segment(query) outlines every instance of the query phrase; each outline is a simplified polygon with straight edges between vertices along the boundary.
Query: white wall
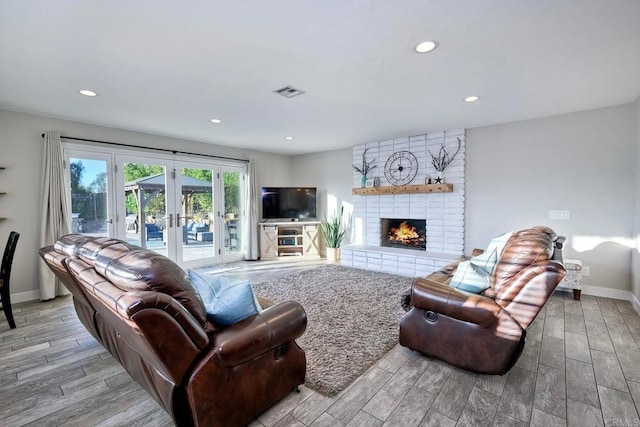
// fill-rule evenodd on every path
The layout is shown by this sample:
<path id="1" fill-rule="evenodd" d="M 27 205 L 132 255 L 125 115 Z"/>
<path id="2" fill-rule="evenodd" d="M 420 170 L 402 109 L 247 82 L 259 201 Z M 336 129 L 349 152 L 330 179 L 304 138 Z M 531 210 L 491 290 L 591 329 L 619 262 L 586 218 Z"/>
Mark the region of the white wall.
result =
<path id="1" fill-rule="evenodd" d="M 290 157 L 245 150 L 116 129 L 0 110 L 0 165 L 8 168 L 0 173 L 0 191 L 7 191 L 8 195 L 0 196 L 0 217 L 9 217 L 0 223 L 0 247 L 3 248 L 10 231 L 15 230 L 21 234 L 12 270 L 11 287 L 12 298 L 14 302 L 27 299 L 36 299 L 39 285 L 35 266 L 38 260 L 41 188 L 41 167 L 43 154 L 41 134 L 46 131 L 56 130 L 67 136 L 123 143 L 245 159 L 256 158 L 256 174 L 258 186 L 289 186 Z"/>
<path id="2" fill-rule="evenodd" d="M 350 212 L 352 205 L 352 192 L 351 183 L 352 177 L 351 154 L 351 148 L 336 150 L 312 154 L 295 156 L 291 158 L 291 166 L 290 177 L 291 185 L 298 186 L 308 186 L 317 187 L 318 218 L 323 219 L 325 214 L 329 216 L 334 215 L 345 204 L 345 213 Z M 345 244 L 350 242 L 350 236 L 345 240 Z"/>
<path id="3" fill-rule="evenodd" d="M 633 275 L 632 286 L 632 291 L 636 299 L 640 301 L 640 96 L 634 104 L 635 110 L 635 154 L 634 158 L 635 162 L 635 198 L 634 221 L 634 227 L 633 234 L 636 246 L 632 253 L 632 271 Z"/>
<path id="4" fill-rule="evenodd" d="M 640 235 L 640 171 L 638 175 L 639 184 L 635 191 L 634 177 L 640 169 L 640 152 L 636 158 L 636 144 L 640 148 L 640 133 L 635 130 L 640 124 L 640 99 L 635 105 L 630 104 L 546 118 L 466 130 L 466 192 L 465 253 L 469 254 L 474 247 L 484 247 L 491 238 L 507 230 L 519 229 L 535 225 L 547 225 L 569 238 L 569 245 L 565 252 L 565 257 L 582 259 L 592 272 L 585 279 L 586 285 L 631 291 L 631 264 L 634 200 L 638 200 L 637 229 Z M 292 162 L 292 177 L 302 179 L 309 185 L 330 181 L 330 191 L 342 195 L 346 203 L 354 199 L 350 194 L 352 185 L 350 149 L 302 156 L 305 162 Z M 548 210 L 570 210 L 571 219 L 567 221 L 548 220 Z M 640 288 L 640 273 L 636 277 L 636 297 Z M 640 272 L 640 260 L 637 265 Z"/>
<path id="5" fill-rule="evenodd" d="M 490 238 L 508 229 L 516 229 L 538 224 L 548 225 L 571 238 L 566 256 L 582 259 L 591 269 L 591 276 L 585 278 L 585 284 L 631 291 L 631 269 L 632 237 L 640 233 L 640 183 L 635 187 L 634 177 L 640 168 L 640 100 L 632 104 L 514 123 L 467 130 L 466 165 L 467 169 L 465 254 L 473 248 L 485 246 Z M 0 197 L 0 215 L 10 219 L 0 222 L 0 240 L 2 247 L 11 229 L 21 232 L 12 278 L 12 293 L 34 292 L 39 288 L 34 266 L 37 260 L 40 201 L 40 172 L 42 160 L 42 132 L 59 129 L 64 135 L 242 158 L 256 157 L 258 186 L 316 186 L 319 191 L 319 217 L 325 212 L 329 195 L 335 196 L 338 206 L 352 203 L 352 148 L 300 156 L 288 157 L 120 130 L 0 110 L 0 165 L 9 167 L 0 174 L 0 191 L 8 191 L 8 195 Z M 579 253 L 574 247 L 581 236 L 600 236 L 605 239 L 591 249 Z M 550 208 L 571 210 L 571 221 L 554 221 L 547 219 Z M 640 273 L 634 279 L 636 297 L 640 297 Z M 635 201 L 639 201 L 635 234 L 633 224 Z M 633 265 L 640 271 L 640 262 L 636 260 Z"/>
<path id="6" fill-rule="evenodd" d="M 484 247 L 490 238 L 508 230 L 515 230 L 535 225 L 548 225 L 560 234 L 567 236 L 569 244 L 564 257 L 581 259 L 591 269 L 591 275 L 585 278 L 585 284 L 630 291 L 634 197 L 634 179 L 636 166 L 634 140 L 636 118 L 633 104 L 618 106 L 514 123 L 470 129 L 467 134 L 467 202 L 466 251 L 470 252 L 474 247 Z M 569 210 L 572 218 L 567 221 L 549 220 L 549 210 Z"/>

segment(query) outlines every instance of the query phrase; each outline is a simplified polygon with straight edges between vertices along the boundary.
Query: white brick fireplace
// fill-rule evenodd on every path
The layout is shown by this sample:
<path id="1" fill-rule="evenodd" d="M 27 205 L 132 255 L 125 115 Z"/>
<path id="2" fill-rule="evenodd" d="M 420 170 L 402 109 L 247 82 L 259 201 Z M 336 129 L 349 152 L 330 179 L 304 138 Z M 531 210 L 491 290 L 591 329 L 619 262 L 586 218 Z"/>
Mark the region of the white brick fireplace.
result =
<path id="1" fill-rule="evenodd" d="M 427 150 L 436 155 L 444 141 L 447 152 L 451 155 L 456 151 L 459 137 L 461 141 L 461 148 L 455 159 L 446 169 L 444 181 L 453 185 L 453 193 L 430 193 L 354 196 L 353 224 L 355 235 L 354 244 L 342 247 L 341 261 L 342 265 L 414 277 L 427 275 L 462 255 L 464 250 L 465 129 L 433 133 L 359 145 L 353 148 L 353 164 L 360 166 L 364 150 L 368 149 L 366 156 L 368 161 L 375 160 L 376 167 L 366 178 L 379 178 L 381 186 L 392 186 L 385 178 L 384 170 L 387 159 L 395 152 L 402 150 L 413 152 L 418 161 L 417 175 L 410 184 L 425 184 L 428 176 L 435 178 L 436 173 Z M 381 247 L 381 218 L 408 219 L 426 219 L 426 250 Z M 354 171 L 353 187 L 361 187 L 361 175 Z"/>

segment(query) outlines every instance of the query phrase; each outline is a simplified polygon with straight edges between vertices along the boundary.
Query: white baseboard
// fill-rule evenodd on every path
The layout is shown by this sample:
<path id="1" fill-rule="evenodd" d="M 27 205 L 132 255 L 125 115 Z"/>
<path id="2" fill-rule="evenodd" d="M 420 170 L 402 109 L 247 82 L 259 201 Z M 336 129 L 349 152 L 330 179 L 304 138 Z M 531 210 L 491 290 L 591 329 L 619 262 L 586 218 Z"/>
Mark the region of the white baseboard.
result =
<path id="1" fill-rule="evenodd" d="M 633 294 L 629 291 L 595 286 L 590 286 L 584 285 L 582 291 L 583 294 L 599 297 L 603 297 L 622 300 L 630 301 Z"/>
<path id="2" fill-rule="evenodd" d="M 32 291 L 13 293 L 11 295 L 11 300 L 12 304 L 17 303 L 32 301 L 40 299 L 40 290 L 32 290 Z"/>
<path id="3" fill-rule="evenodd" d="M 582 290 L 583 294 L 592 296 L 609 298 L 622 300 L 629 301 L 632 305 L 636 312 L 640 315 L 640 302 L 636 296 L 631 291 L 608 288 L 595 286 L 587 286 L 585 285 Z"/>
<path id="4" fill-rule="evenodd" d="M 631 298 L 631 303 L 634 308 L 639 315 L 640 315 L 640 302 L 636 296 L 635 294 L 631 293 L 632 299 Z"/>

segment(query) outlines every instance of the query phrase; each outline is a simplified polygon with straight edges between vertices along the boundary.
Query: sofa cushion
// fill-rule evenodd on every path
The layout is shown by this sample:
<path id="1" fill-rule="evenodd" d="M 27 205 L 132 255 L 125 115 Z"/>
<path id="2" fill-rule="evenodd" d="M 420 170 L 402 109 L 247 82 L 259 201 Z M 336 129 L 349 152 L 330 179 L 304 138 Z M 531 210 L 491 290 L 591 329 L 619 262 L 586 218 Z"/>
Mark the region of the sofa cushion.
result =
<path id="1" fill-rule="evenodd" d="M 77 249 L 77 256 L 85 262 L 93 266 L 99 253 L 107 251 L 110 253 L 122 253 L 127 252 L 133 247 L 123 242 L 115 239 L 95 238 L 84 243 Z"/>
<path id="2" fill-rule="evenodd" d="M 106 237 L 94 238 L 94 237 L 77 234 L 69 234 L 59 238 L 54 245 L 55 250 L 61 253 L 63 253 L 69 256 L 76 256 L 81 249 L 88 246 L 95 247 L 101 247 L 106 245 L 118 243 L 119 241 Z"/>
<path id="3" fill-rule="evenodd" d="M 94 265 L 97 272 L 119 288 L 126 291 L 153 291 L 166 294 L 174 298 L 184 306 L 206 330 L 213 330 L 207 318 L 206 312 L 197 292 L 184 270 L 168 258 L 154 252 L 134 247 L 124 247 L 124 245 L 117 244 L 103 248 L 97 254 Z"/>
<path id="4" fill-rule="evenodd" d="M 217 275 L 210 275 L 202 274 L 194 270 L 189 270 L 189 276 L 192 282 L 198 291 L 203 302 L 207 313 L 211 320 L 222 326 L 227 326 L 241 321 L 260 312 L 261 308 L 254 293 L 250 282 L 245 280 L 236 280 Z"/>
<path id="5" fill-rule="evenodd" d="M 497 264 L 492 273 L 492 283 L 496 296 L 500 296 L 503 292 L 507 291 L 509 284 L 514 277 L 519 274 L 524 267 L 534 264 L 535 262 L 547 260 L 552 258 L 554 252 L 557 236 L 554 231 L 547 227 L 538 226 L 516 232 L 510 238 L 504 248 Z M 514 289 L 508 292 L 515 292 Z"/>

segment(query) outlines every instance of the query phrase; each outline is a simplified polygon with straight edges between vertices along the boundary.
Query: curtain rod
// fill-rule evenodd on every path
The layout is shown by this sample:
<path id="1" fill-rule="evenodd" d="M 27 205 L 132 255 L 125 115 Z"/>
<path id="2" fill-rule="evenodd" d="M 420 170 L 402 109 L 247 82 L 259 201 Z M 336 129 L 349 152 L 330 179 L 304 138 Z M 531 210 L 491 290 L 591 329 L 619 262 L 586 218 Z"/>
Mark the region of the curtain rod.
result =
<path id="1" fill-rule="evenodd" d="M 241 159 L 230 157 L 221 156 L 197 153 L 175 150 L 159 148 L 141 146 L 137 145 L 113 142 L 90 139 L 71 137 L 61 135 L 60 138 L 63 139 L 97 143 L 125 147 L 136 148 L 156 151 L 173 153 L 174 154 L 183 154 L 207 157 L 210 158 L 247 162 L 248 164 L 249 160 Z M 45 134 L 44 132 L 40 137 L 44 138 Z"/>

